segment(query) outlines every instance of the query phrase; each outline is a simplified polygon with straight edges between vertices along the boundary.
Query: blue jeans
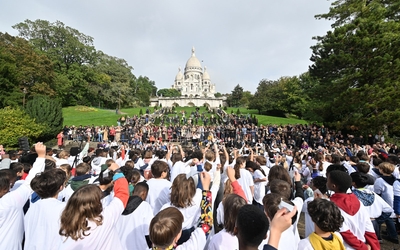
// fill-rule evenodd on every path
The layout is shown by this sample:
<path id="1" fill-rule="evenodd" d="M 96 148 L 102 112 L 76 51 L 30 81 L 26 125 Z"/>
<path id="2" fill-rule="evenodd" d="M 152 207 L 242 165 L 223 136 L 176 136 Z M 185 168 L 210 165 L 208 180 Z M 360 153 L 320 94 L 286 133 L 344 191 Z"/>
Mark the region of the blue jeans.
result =
<path id="1" fill-rule="evenodd" d="M 381 216 L 372 221 L 372 223 L 374 227 L 375 232 L 379 240 L 381 239 L 380 228 L 381 228 L 381 224 L 385 223 L 387 228 L 387 233 L 390 239 L 398 239 L 397 231 L 393 220 L 394 219 L 390 218 L 391 213 L 382 213 Z"/>

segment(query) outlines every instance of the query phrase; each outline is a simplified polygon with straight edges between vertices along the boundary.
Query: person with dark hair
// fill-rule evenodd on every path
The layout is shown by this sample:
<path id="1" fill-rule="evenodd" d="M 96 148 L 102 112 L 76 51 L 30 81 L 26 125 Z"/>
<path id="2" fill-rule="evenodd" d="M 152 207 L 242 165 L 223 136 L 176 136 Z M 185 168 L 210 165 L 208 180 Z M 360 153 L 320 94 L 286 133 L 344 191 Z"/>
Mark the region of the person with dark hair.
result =
<path id="1" fill-rule="evenodd" d="M 228 194 L 223 201 L 224 215 L 223 230 L 214 235 L 211 239 L 207 249 L 210 250 L 225 250 L 238 249 L 239 245 L 238 240 L 234 233 L 235 225 L 237 218 L 238 212 L 241 207 L 247 204 L 246 200 L 238 195 L 234 194 Z"/>
<path id="2" fill-rule="evenodd" d="M 234 166 L 235 172 L 235 177 L 245 193 L 248 203 L 251 204 L 253 203 L 254 189 L 254 182 L 253 178 L 251 174 L 248 170 L 245 169 L 246 165 L 246 161 L 245 157 L 238 157 Z"/>
<path id="3" fill-rule="evenodd" d="M 342 225 L 344 220 L 338 207 L 332 202 L 328 200 L 319 198 L 312 201 L 308 204 L 308 211 L 315 226 L 315 231 L 306 238 L 301 240 L 298 246 L 298 249 L 307 250 L 331 249 L 340 250 L 344 250 L 343 240 L 341 235 L 337 233 Z"/>
<path id="4" fill-rule="evenodd" d="M 239 243 L 239 249 L 247 249 L 244 247 L 253 247 L 255 250 L 265 238 L 270 224 L 265 214 L 254 206 L 250 205 L 243 205 L 239 210 L 236 221 L 236 233 Z"/>
<path id="5" fill-rule="evenodd" d="M 93 182 L 98 185 L 102 192 L 103 196 L 101 200 L 103 208 L 109 205 L 113 198 L 112 189 L 113 191 L 113 180 L 114 172 L 108 169 L 111 164 L 112 163 L 108 164 L 103 164 L 101 167 L 101 171 L 99 175 L 97 180 Z"/>
<path id="6" fill-rule="evenodd" d="M 58 248 L 59 240 L 59 236 L 58 231 L 60 226 L 59 221 L 60 216 L 66 204 L 57 199 L 58 193 L 63 189 L 66 178 L 66 173 L 60 169 L 50 169 L 37 176 L 32 180 L 31 185 L 32 189 L 41 198 L 36 202 L 31 204 L 24 218 L 25 238 L 25 242 L 24 249 L 54 249 Z M 46 237 L 41 237 L 42 235 L 46 235 Z"/>
<path id="7" fill-rule="evenodd" d="M 298 210 L 296 205 L 286 197 L 284 197 L 280 194 L 276 193 L 270 193 L 265 195 L 263 199 L 264 211 L 270 221 L 275 215 L 279 209 L 279 204 L 283 201 L 295 207 L 297 212 Z M 297 249 L 297 245 L 300 239 L 295 233 L 297 229 L 297 218 L 300 217 L 298 212 L 292 218 L 290 227 L 283 232 L 282 233 L 282 239 L 279 243 L 279 249 L 295 250 Z M 265 240 L 262 244 L 266 244 L 267 240 Z"/>
<path id="8" fill-rule="evenodd" d="M 347 173 L 347 175 L 349 175 L 348 172 L 347 168 L 345 166 L 336 164 L 332 164 L 331 166 L 330 164 L 326 170 L 326 175 L 327 177 L 329 173 L 335 170 L 337 170 Z"/>
<path id="9" fill-rule="evenodd" d="M 44 165 L 46 150 L 46 146 L 41 143 L 35 143 L 35 150 L 38 156 L 24 183 L 19 188 L 14 191 L 9 192 L 0 198 L 0 249 L 22 249 L 22 243 L 24 231 L 23 220 L 23 209 L 22 209 L 32 192 L 31 186 L 31 181 L 36 175 L 44 170 Z M 0 180 L 4 179 L 0 184 L 0 190 L 4 190 L 8 186 L 9 188 L 10 184 L 9 178 L 4 176 L 5 175 L 9 176 L 9 173 L 1 171 L 0 174 Z"/>
<path id="10" fill-rule="evenodd" d="M 158 213 L 164 204 L 168 203 L 169 199 L 169 195 L 171 186 L 171 182 L 166 179 L 168 175 L 169 169 L 168 165 L 165 161 L 157 160 L 151 166 L 151 171 L 154 178 L 148 180 L 147 184 L 149 185 L 149 191 L 146 200 L 151 206 L 154 215 Z"/>
<path id="11" fill-rule="evenodd" d="M 133 168 L 125 166 L 121 166 L 123 167 L 120 167 L 120 169 L 124 175 L 128 182 L 129 186 L 129 192 L 130 196 L 131 196 L 134 190 L 134 187 L 132 183 L 133 169 Z"/>
<path id="12" fill-rule="evenodd" d="M 17 178 L 17 176 L 15 172 L 9 169 L 1 169 L 0 172 L 0 198 L 4 196 L 5 194 L 9 193 Z"/>
<path id="13" fill-rule="evenodd" d="M 335 192 L 330 198 L 339 208 L 344 218 L 343 226 L 340 228 L 340 232 L 343 238 L 345 247 L 349 248 L 366 250 L 370 248 L 373 249 L 380 249 L 380 246 L 368 213 L 366 209 L 357 198 L 357 196 L 352 193 L 346 193 L 352 184 L 352 179 L 346 172 L 338 170 L 327 172 L 327 188 Z"/>
<path id="14" fill-rule="evenodd" d="M 66 203 L 68 200 L 74 192 L 75 191 L 83 185 L 92 184 L 97 178 L 93 176 L 90 174 L 91 170 L 91 166 L 89 164 L 85 163 L 81 163 L 76 166 L 75 171 L 75 177 L 72 178 L 70 184 L 60 194 L 61 197 Z"/>
<path id="15" fill-rule="evenodd" d="M 149 236 L 149 226 L 151 221 L 153 217 L 153 211 L 149 203 L 145 202 L 149 187 L 146 182 L 140 182 L 136 184 L 135 189 L 132 196 L 129 197 L 127 205 L 116 225 L 116 229 L 124 249 L 146 249 L 151 248 L 151 244 Z"/>
<path id="16" fill-rule="evenodd" d="M 257 250 L 261 242 L 266 238 L 268 229 L 269 233 L 268 244 L 263 246 L 263 250 L 277 250 L 281 238 L 281 234 L 291 226 L 292 218 L 297 211 L 295 207 L 291 212 L 288 212 L 286 208 L 281 209 L 276 212 L 274 217 L 269 221 L 264 213 L 255 206 L 247 204 L 240 208 L 238 214 L 236 222 L 235 233 L 239 242 L 239 250 Z"/>
<path id="17" fill-rule="evenodd" d="M 305 222 L 305 236 L 303 237 L 308 237 L 313 231 L 314 233 L 314 224 L 308 212 L 308 204 L 315 199 L 314 198 L 314 197 L 321 198 L 328 198 L 326 185 L 327 181 L 325 177 L 321 176 L 317 176 L 311 180 L 310 185 L 314 193 L 314 196 L 309 198 L 305 200 L 302 208 L 302 212 L 304 212 Z"/>
<path id="18" fill-rule="evenodd" d="M 387 229 L 388 237 L 392 239 L 398 239 L 395 225 L 392 218 L 390 218 L 393 212 L 392 207 L 378 195 L 372 191 L 365 188 L 369 184 L 369 179 L 368 174 L 363 173 L 359 172 L 355 172 L 351 174 L 353 189 L 352 191 L 363 204 L 367 210 L 372 223 L 374 227 L 375 232 L 379 240 L 381 240 L 381 236 L 380 229 L 381 225 L 385 222 Z"/>
<path id="19" fill-rule="evenodd" d="M 265 193 L 267 182 L 267 176 L 263 169 L 256 162 L 250 161 L 246 161 L 246 169 L 252 174 L 254 182 L 254 197 L 253 204 L 258 205 L 262 211 L 263 209 L 262 200 L 265 195 Z"/>

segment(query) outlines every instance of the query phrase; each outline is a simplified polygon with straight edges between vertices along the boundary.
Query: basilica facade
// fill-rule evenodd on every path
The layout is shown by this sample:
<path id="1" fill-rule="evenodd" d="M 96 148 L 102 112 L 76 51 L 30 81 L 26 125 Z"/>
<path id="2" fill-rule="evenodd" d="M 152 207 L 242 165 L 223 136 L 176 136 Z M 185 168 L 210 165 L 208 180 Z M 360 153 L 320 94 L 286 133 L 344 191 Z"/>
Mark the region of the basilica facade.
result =
<path id="1" fill-rule="evenodd" d="M 174 84 L 171 86 L 181 92 L 182 96 L 191 97 L 196 97 L 198 96 L 203 97 L 207 97 L 214 96 L 215 92 L 215 84 L 211 83 L 210 77 L 206 69 L 206 67 L 202 68 L 201 63 L 195 55 L 195 50 L 196 49 L 192 48 L 192 55 L 188 60 L 184 69 L 184 73 L 182 74 L 180 67 L 177 75 L 176 75 Z"/>
<path id="2" fill-rule="evenodd" d="M 226 105 L 225 101 L 225 97 L 216 98 L 214 95 L 216 92 L 215 84 L 212 83 L 206 67 L 203 68 L 195 53 L 195 49 L 192 48 L 191 56 L 186 63 L 183 74 L 180 67 L 179 69 L 172 87 L 180 91 L 181 95 L 180 97 L 164 97 L 160 96 L 156 98 L 151 98 L 151 106 L 160 106 L 164 107 L 181 106 L 197 106 L 220 107 Z"/>

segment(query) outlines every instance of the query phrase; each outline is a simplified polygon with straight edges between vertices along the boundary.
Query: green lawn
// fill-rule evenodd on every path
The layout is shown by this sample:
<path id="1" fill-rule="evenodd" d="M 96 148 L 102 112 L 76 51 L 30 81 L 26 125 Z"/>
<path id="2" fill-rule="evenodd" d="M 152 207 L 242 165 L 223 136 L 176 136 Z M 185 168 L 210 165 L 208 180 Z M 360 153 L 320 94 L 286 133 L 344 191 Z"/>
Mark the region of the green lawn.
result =
<path id="1" fill-rule="evenodd" d="M 84 126 L 94 124 L 95 126 L 106 125 L 116 125 L 119 118 L 124 115 L 131 116 L 140 114 L 140 108 L 144 114 L 147 108 L 148 107 L 139 108 L 135 108 L 121 109 L 122 114 L 116 114 L 115 110 L 107 110 L 90 107 L 78 106 L 63 108 L 64 124 L 69 126 L 73 125 L 77 126 L 82 125 Z M 262 115 L 258 115 L 257 110 L 253 110 L 242 108 L 239 109 L 242 114 L 255 114 L 260 124 L 266 125 L 267 124 L 304 124 L 308 122 L 299 119 L 291 118 L 285 118 L 268 116 Z M 177 107 L 175 111 L 179 114 L 182 110 L 186 110 L 186 118 L 193 111 L 195 111 L 195 107 Z M 232 109 L 236 115 L 237 108 L 229 108 L 226 112 L 231 113 Z M 200 113 L 206 111 L 205 107 L 200 107 Z M 154 110 L 154 108 L 149 108 L 152 113 Z M 211 114 L 207 114 L 208 117 Z M 171 114 L 168 116 L 172 116 Z"/>

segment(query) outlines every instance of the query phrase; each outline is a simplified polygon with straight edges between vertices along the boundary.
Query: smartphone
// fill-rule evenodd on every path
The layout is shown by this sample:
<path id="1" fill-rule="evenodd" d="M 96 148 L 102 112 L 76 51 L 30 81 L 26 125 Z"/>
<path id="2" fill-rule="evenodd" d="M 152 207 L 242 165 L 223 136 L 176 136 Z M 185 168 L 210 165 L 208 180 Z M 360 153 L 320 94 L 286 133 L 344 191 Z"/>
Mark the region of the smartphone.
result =
<path id="1" fill-rule="evenodd" d="M 322 192 L 318 189 L 316 189 L 315 191 L 314 189 L 314 194 L 318 194 L 319 196 L 323 196 Z"/>
<path id="2" fill-rule="evenodd" d="M 279 205 L 278 204 L 279 209 L 286 208 L 288 212 L 291 212 L 293 209 L 295 207 L 290 204 L 286 202 L 281 199 L 281 201 Z"/>

